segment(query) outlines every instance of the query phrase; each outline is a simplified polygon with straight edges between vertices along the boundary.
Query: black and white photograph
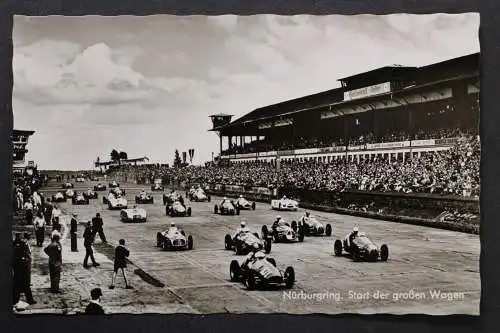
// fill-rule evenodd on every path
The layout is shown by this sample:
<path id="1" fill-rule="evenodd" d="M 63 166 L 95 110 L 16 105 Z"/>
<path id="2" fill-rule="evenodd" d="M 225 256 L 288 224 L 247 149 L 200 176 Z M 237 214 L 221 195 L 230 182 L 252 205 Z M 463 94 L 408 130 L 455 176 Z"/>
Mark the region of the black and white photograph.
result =
<path id="1" fill-rule="evenodd" d="M 291 314 L 381 314 L 478 315 L 481 292 L 480 267 L 480 78 L 479 13 L 454 14 L 328 15 L 114 16 L 15 16 L 13 32 L 12 233 L 12 312 L 22 317 L 37 314 L 79 315 L 148 314 L 286 313 Z"/>

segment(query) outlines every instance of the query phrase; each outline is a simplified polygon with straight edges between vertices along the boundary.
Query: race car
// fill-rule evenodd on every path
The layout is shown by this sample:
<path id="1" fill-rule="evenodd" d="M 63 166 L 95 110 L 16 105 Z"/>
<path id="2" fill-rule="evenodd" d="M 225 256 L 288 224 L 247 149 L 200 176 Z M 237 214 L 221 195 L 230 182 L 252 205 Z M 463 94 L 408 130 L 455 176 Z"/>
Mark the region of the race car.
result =
<path id="1" fill-rule="evenodd" d="M 225 250 L 234 250 L 237 255 L 243 255 L 248 254 L 255 244 L 258 244 L 259 248 L 267 253 L 267 254 L 271 252 L 272 240 L 268 238 L 260 238 L 258 233 L 245 232 L 240 234 L 233 238 L 230 234 L 225 234 Z"/>
<path id="2" fill-rule="evenodd" d="M 157 232 L 157 241 L 156 246 L 165 250 L 193 250 L 193 239 L 191 235 L 186 236 L 185 232 L 181 229 L 176 227 L 170 227 L 169 229 L 163 232 Z"/>
<path id="3" fill-rule="evenodd" d="M 387 261 L 389 254 L 389 247 L 385 244 L 381 245 L 380 249 L 367 237 L 365 233 L 361 232 L 352 240 L 352 245 L 349 238 L 350 234 L 346 235 L 342 241 L 339 239 L 335 240 L 334 245 L 334 252 L 336 256 L 341 256 L 344 251 L 348 253 L 354 261 Z"/>
<path id="4" fill-rule="evenodd" d="M 305 236 L 318 236 L 322 235 L 331 236 L 332 232 L 332 228 L 330 223 L 325 225 L 317 220 L 315 217 L 311 216 L 303 218 L 299 220 L 298 224 L 303 228 Z"/>
<path id="5" fill-rule="evenodd" d="M 72 188 L 74 187 L 72 183 L 68 182 L 64 183 L 63 182 L 62 187 L 63 189 L 67 189 Z"/>
<path id="6" fill-rule="evenodd" d="M 81 183 L 85 182 L 85 178 L 83 176 L 79 176 L 76 178 L 76 182 Z"/>
<path id="7" fill-rule="evenodd" d="M 191 207 L 186 207 L 185 204 L 180 201 L 177 200 L 172 203 L 167 203 L 165 210 L 167 216 L 176 217 L 186 217 L 186 216 L 190 217 L 192 213 L 192 211 Z"/>
<path id="8" fill-rule="evenodd" d="M 153 204 L 154 202 L 154 198 L 152 195 L 143 193 L 145 194 L 140 194 L 135 196 L 135 203 L 138 204 Z"/>
<path id="9" fill-rule="evenodd" d="M 131 209 L 122 209 L 120 213 L 120 217 L 121 221 L 126 222 L 146 222 L 147 218 L 147 213 L 145 209 L 135 207 Z"/>
<path id="10" fill-rule="evenodd" d="M 187 195 L 188 195 L 190 201 L 200 202 L 204 202 L 205 201 L 209 202 L 212 200 L 211 199 L 210 195 L 207 195 L 201 187 L 197 187 L 199 188 L 193 188 L 189 191 Z"/>
<path id="11" fill-rule="evenodd" d="M 73 198 L 75 196 L 75 192 L 71 189 L 67 189 L 64 193 L 64 194 L 66 197 L 67 198 Z"/>
<path id="12" fill-rule="evenodd" d="M 90 180 L 93 181 L 99 181 L 99 178 L 96 176 L 94 175 L 90 177 Z"/>
<path id="13" fill-rule="evenodd" d="M 263 237 L 267 237 L 271 236 L 274 242 L 303 242 L 304 238 L 304 233 L 303 228 L 298 225 L 296 221 L 292 221 L 291 225 L 283 219 L 280 219 L 275 228 L 271 227 L 271 231 L 266 225 L 262 226 L 262 233 Z"/>
<path id="14" fill-rule="evenodd" d="M 110 188 L 114 188 L 119 187 L 119 183 L 115 182 L 117 181 L 111 181 L 113 182 L 109 182 L 109 184 L 108 184 Z"/>
<path id="15" fill-rule="evenodd" d="M 128 203 L 126 199 L 124 197 L 118 196 L 112 193 L 109 193 L 108 196 L 103 196 L 103 203 L 108 205 L 108 209 L 112 210 L 123 209 L 127 209 Z"/>
<path id="16" fill-rule="evenodd" d="M 248 264 L 242 263 L 241 264 L 236 260 L 231 261 L 230 266 L 230 280 L 234 282 L 241 282 L 245 284 L 248 290 L 253 290 L 257 288 L 262 289 L 271 285 L 278 286 L 284 285 L 288 290 L 293 287 L 295 280 L 295 273 L 293 267 L 289 266 L 283 271 L 277 268 L 275 259 L 260 255 L 258 252 Z"/>
<path id="17" fill-rule="evenodd" d="M 244 198 L 244 197 L 240 195 L 239 198 L 236 199 L 234 203 L 237 208 L 239 208 L 239 210 L 251 210 L 249 209 L 255 210 L 256 206 L 256 203 L 254 202 L 251 203 Z"/>
<path id="18" fill-rule="evenodd" d="M 160 183 L 156 183 L 152 185 L 151 186 L 151 191 L 164 191 L 164 186 Z"/>
<path id="19" fill-rule="evenodd" d="M 72 198 L 72 204 L 75 205 L 88 205 L 89 203 L 89 198 L 85 197 L 82 193 L 77 193 L 79 194 L 75 194 Z"/>
<path id="20" fill-rule="evenodd" d="M 98 196 L 97 192 L 94 191 L 89 189 L 85 192 L 83 192 L 83 194 L 86 198 L 91 199 L 97 199 L 98 197 Z"/>
<path id="21" fill-rule="evenodd" d="M 184 198 L 178 192 L 174 191 L 171 191 L 173 192 L 167 194 L 163 194 L 163 205 L 171 204 L 176 201 L 181 201 L 179 202 L 184 203 Z"/>
<path id="22" fill-rule="evenodd" d="M 233 201 L 226 198 L 224 198 L 219 205 L 215 204 L 214 207 L 214 212 L 215 214 L 228 215 L 238 215 L 241 213 L 240 212 L 239 208 L 235 207 L 235 205 Z"/>
<path id="23" fill-rule="evenodd" d="M 114 194 L 117 195 L 124 196 L 126 194 L 124 190 L 118 187 L 113 187 L 112 189 L 111 187 L 109 192 Z"/>
<path id="24" fill-rule="evenodd" d="M 273 210 L 278 210 L 285 211 L 283 210 L 293 211 L 297 211 L 298 209 L 298 202 L 295 200 L 290 199 L 285 196 L 284 195 L 281 199 L 277 200 L 271 200 L 271 206 Z"/>
<path id="25" fill-rule="evenodd" d="M 52 195 L 51 200 L 53 202 L 66 202 L 67 199 L 64 193 L 62 192 L 57 192 L 56 194 Z"/>
<path id="26" fill-rule="evenodd" d="M 96 185 L 94 185 L 94 191 L 105 191 L 107 189 L 106 185 L 100 183 Z"/>

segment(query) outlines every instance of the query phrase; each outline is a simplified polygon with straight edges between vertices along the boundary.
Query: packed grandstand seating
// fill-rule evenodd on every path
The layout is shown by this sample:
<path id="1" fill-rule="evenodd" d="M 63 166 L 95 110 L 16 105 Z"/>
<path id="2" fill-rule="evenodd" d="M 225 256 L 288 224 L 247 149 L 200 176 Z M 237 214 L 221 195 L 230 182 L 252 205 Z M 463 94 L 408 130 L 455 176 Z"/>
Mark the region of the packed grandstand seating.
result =
<path id="1" fill-rule="evenodd" d="M 472 134 L 478 131 L 472 128 L 457 128 L 453 129 L 447 128 L 434 128 L 436 129 L 426 130 L 420 129 L 411 134 L 402 130 L 388 130 L 377 136 L 370 132 L 354 137 L 349 137 L 348 142 L 349 146 L 373 143 L 394 142 L 411 140 L 440 139 L 453 138 L 463 134 Z M 340 137 L 327 137 L 305 138 L 301 137 L 292 142 L 271 142 L 267 140 L 254 141 L 241 146 L 234 145 L 229 149 L 224 151 L 223 154 L 237 154 L 281 150 L 312 148 L 320 148 L 332 146 L 344 146 L 347 139 Z"/>
<path id="2" fill-rule="evenodd" d="M 456 144 L 449 150 L 422 154 L 421 156 L 403 160 L 390 160 L 380 158 L 373 160 L 352 161 L 336 160 L 329 163 L 323 163 L 315 161 L 303 161 L 281 162 L 279 174 L 273 164 L 265 162 L 252 162 L 222 166 L 213 165 L 205 166 L 190 166 L 182 168 L 173 168 L 155 165 L 128 167 L 115 172 L 125 173 L 130 180 L 134 179 L 138 182 L 151 182 L 155 179 L 161 178 L 169 182 L 199 183 L 271 187 L 285 188 L 289 187 L 313 190 L 334 191 L 359 190 L 366 191 L 412 193 L 427 193 L 470 197 L 479 195 L 480 187 L 479 171 L 480 159 L 480 146 L 478 134 L 455 130 L 440 130 L 432 133 L 417 133 L 415 137 L 422 138 L 444 138 L 453 137 L 457 138 Z"/>

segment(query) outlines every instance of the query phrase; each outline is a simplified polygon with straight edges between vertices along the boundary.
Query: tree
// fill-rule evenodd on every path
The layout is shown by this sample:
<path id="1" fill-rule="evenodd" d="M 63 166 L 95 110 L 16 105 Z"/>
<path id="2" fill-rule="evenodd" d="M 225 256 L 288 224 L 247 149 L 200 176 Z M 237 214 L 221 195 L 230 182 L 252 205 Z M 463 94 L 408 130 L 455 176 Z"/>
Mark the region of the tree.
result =
<path id="1" fill-rule="evenodd" d="M 118 151 L 115 149 L 113 149 L 110 155 L 111 155 L 111 159 L 112 161 L 116 161 L 120 159 L 120 155 Z"/>
<path id="2" fill-rule="evenodd" d="M 128 154 L 126 152 L 122 151 L 119 153 L 119 158 L 122 160 L 126 160 L 128 158 Z"/>
<path id="3" fill-rule="evenodd" d="M 182 163 L 182 161 L 180 157 L 179 151 L 176 148 L 174 158 L 173 167 L 180 167 Z"/>

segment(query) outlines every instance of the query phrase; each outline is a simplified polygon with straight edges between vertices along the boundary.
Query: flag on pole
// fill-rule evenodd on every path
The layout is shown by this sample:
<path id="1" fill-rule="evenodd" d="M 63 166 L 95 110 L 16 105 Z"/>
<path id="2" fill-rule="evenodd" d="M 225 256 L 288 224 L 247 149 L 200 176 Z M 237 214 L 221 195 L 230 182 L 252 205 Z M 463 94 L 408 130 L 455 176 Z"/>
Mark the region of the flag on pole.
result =
<path id="1" fill-rule="evenodd" d="M 194 156 L 194 149 L 189 149 L 189 153 L 190 163 L 192 163 L 192 160 Z"/>
<path id="2" fill-rule="evenodd" d="M 186 163 L 187 155 L 188 154 L 184 151 L 183 153 L 182 151 L 182 155 L 183 163 Z"/>

